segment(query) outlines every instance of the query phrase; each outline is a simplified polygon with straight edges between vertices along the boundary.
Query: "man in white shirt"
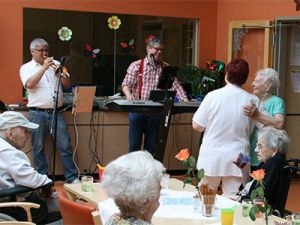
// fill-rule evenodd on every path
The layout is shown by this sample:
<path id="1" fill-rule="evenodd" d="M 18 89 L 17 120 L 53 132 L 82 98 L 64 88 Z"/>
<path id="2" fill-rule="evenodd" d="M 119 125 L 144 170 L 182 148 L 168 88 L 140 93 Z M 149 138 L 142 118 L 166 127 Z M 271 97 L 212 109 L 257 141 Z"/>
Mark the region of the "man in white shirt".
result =
<path id="1" fill-rule="evenodd" d="M 32 57 L 31 61 L 21 66 L 20 71 L 20 75 L 23 85 L 27 89 L 28 93 L 29 121 L 39 124 L 39 128 L 31 131 L 32 137 L 33 156 L 35 169 L 40 173 L 48 175 L 48 162 L 44 152 L 45 137 L 52 127 L 55 132 L 55 130 L 52 126 L 53 111 L 55 106 L 54 101 L 57 89 L 58 80 L 55 68 L 59 66 L 59 62 L 48 56 L 49 46 L 45 40 L 39 38 L 33 40 L 30 45 L 30 50 Z M 60 80 L 59 93 L 58 97 L 56 146 L 60 152 L 65 176 L 67 182 L 78 182 L 78 175 L 73 161 L 70 137 L 67 126 L 65 122 L 63 113 L 60 111 L 63 105 L 63 95 L 62 86 L 69 87 L 71 83 L 69 77 L 63 73 Z M 54 136 L 54 132 L 52 132 L 52 136 Z"/>
<path id="2" fill-rule="evenodd" d="M 30 136 L 29 129 L 37 129 L 39 125 L 31 122 L 24 117 L 22 113 L 10 111 L 7 111 L 0 114 L 0 190 L 9 189 L 15 187 L 16 185 L 23 186 L 35 189 L 39 187 L 47 185 L 49 189 L 46 190 L 50 194 L 52 182 L 47 176 L 39 173 L 32 167 L 28 158 L 24 152 L 19 150 L 25 147 L 25 145 Z M 22 194 L 22 198 L 26 201 L 32 202 L 40 204 L 40 208 L 32 211 L 33 221 L 36 223 L 48 223 L 48 207 L 45 201 L 38 197 L 35 192 L 30 192 L 28 193 Z M 7 214 L 19 220 L 26 219 L 24 212 L 20 208 L 12 207 L 0 208 L 0 212 Z M 0 201 L 14 201 L 14 199 L 1 198 Z M 53 207 L 53 202 L 47 200 Z"/>

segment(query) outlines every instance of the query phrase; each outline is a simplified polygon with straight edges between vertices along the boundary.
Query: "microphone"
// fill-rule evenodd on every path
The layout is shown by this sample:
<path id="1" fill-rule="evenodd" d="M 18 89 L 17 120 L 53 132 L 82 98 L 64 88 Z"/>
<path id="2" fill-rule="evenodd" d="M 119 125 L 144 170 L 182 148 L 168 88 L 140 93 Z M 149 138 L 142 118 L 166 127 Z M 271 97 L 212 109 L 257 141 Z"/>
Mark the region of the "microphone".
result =
<path id="1" fill-rule="evenodd" d="M 63 55 L 60 60 L 60 67 L 62 67 L 63 66 L 66 59 L 65 55 L 64 57 Z"/>
<path id="2" fill-rule="evenodd" d="M 154 54 L 151 53 L 150 56 L 150 62 L 153 66 L 156 70 L 155 57 L 154 59 Z"/>

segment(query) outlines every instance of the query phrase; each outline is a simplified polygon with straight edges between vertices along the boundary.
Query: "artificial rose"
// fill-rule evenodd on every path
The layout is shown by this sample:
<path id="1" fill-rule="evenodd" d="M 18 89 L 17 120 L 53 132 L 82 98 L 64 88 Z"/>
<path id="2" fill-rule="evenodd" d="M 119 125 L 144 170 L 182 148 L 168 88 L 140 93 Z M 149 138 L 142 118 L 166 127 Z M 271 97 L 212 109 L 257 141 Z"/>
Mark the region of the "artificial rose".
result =
<path id="1" fill-rule="evenodd" d="M 190 153 L 188 149 L 186 148 L 179 151 L 179 153 L 174 157 L 177 159 L 181 161 L 184 161 L 188 159 L 190 155 Z"/>
<path id="2" fill-rule="evenodd" d="M 257 170 L 253 171 L 250 175 L 253 179 L 259 181 L 263 180 L 263 179 L 265 175 L 265 171 L 262 169 Z"/>

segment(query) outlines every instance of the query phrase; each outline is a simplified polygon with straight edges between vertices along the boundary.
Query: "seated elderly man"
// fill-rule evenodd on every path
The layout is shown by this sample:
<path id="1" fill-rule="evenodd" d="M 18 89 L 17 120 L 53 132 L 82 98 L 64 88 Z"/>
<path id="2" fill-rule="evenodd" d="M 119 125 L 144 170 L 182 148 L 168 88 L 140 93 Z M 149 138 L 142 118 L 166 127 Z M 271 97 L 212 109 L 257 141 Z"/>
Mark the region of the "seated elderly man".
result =
<path id="1" fill-rule="evenodd" d="M 121 213 L 113 215 L 106 223 L 106 225 L 115 225 L 119 224 L 128 225 L 134 224 L 139 225 L 152 225 L 151 220 L 153 215 L 159 206 L 159 200 L 161 187 L 160 183 L 165 169 L 161 163 L 153 158 L 149 152 L 145 151 L 137 151 L 121 156 L 107 165 L 104 171 L 104 175 L 102 184 L 109 197 L 113 198 Z"/>
<path id="2" fill-rule="evenodd" d="M 261 162 L 257 169 L 265 169 L 265 176 L 263 180 L 265 187 L 265 196 L 268 202 L 273 209 L 277 209 L 277 206 L 280 205 L 280 200 L 282 184 L 281 179 L 282 179 L 283 167 L 287 165 L 285 158 L 287 152 L 289 141 L 290 141 L 287 134 L 284 130 L 279 130 L 275 128 L 271 127 L 265 127 L 258 131 L 258 140 L 256 150 L 257 155 L 258 159 Z M 256 182 L 257 181 L 253 180 L 247 183 L 249 179 L 249 164 L 242 168 L 244 188 L 240 193 L 242 196 L 242 198 L 248 198 L 252 191 L 256 186 Z"/>
<path id="3" fill-rule="evenodd" d="M 40 174 L 32 167 L 28 158 L 25 153 L 20 150 L 25 147 L 25 145 L 30 136 L 28 129 L 34 129 L 38 128 L 39 124 L 32 123 L 28 120 L 19 112 L 7 111 L 0 114 L 0 190 L 12 188 L 16 185 L 25 186 L 31 188 L 37 188 L 53 182 L 45 175 Z M 22 199 L 22 200 L 36 203 L 41 205 L 39 209 L 32 209 L 33 222 L 40 224 L 44 224 L 48 222 L 48 208 L 46 203 L 42 199 L 38 197 L 36 192 L 31 192 L 18 196 L 18 200 Z M 0 208 L 0 212 L 7 214 L 19 220 L 26 220 L 26 214 L 21 208 L 12 208 Z M 0 201 L 9 201 L 14 199 L 1 198 Z"/>

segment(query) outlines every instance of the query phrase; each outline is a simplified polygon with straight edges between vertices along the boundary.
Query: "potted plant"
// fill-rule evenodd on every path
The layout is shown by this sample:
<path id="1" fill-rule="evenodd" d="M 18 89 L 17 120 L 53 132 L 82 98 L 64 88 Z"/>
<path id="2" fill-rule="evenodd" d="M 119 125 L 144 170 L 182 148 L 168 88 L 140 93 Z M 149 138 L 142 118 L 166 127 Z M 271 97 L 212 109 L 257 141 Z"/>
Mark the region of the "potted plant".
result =
<path id="1" fill-rule="evenodd" d="M 206 62 L 207 66 L 206 68 L 202 68 L 192 65 L 185 65 L 184 67 L 180 68 L 177 74 L 179 78 L 183 83 L 188 85 L 190 89 L 190 98 L 195 99 L 201 101 L 207 93 L 220 87 L 224 86 L 224 69 L 225 63 L 215 60 Z"/>

